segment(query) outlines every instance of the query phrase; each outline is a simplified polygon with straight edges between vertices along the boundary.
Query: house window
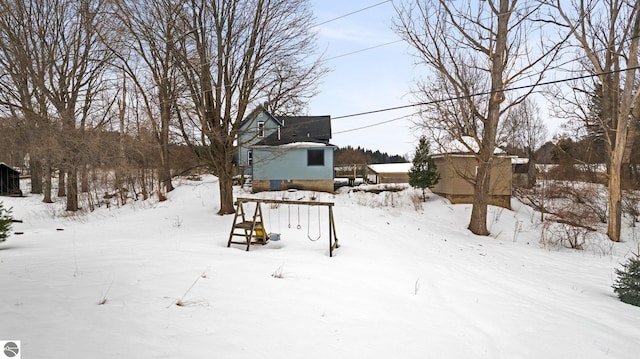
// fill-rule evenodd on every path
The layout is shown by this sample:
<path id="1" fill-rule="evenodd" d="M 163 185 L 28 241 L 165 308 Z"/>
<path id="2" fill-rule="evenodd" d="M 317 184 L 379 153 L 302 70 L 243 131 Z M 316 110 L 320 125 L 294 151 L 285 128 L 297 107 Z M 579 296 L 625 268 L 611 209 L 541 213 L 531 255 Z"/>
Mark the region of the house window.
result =
<path id="1" fill-rule="evenodd" d="M 258 123 L 258 137 L 264 137 L 265 133 L 265 122 L 261 122 L 263 121 L 259 122 Z"/>
<path id="2" fill-rule="evenodd" d="M 324 166 L 324 149 L 310 149 L 307 151 L 308 157 L 307 155 L 308 161 L 308 166 Z"/>
<path id="3" fill-rule="evenodd" d="M 253 160 L 253 155 L 252 150 L 248 150 L 247 153 L 247 160 L 248 166 L 252 166 Z"/>

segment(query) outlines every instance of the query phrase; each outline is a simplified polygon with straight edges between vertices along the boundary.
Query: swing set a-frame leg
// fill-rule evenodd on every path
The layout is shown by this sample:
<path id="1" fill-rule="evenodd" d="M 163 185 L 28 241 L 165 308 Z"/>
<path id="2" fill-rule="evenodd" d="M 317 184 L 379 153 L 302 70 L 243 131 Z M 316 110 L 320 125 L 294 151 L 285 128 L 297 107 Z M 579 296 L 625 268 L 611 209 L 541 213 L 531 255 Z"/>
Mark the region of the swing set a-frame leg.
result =
<path id="1" fill-rule="evenodd" d="M 334 218 L 332 208 L 332 206 L 329 206 L 329 239 L 330 253 L 330 257 L 334 256 L 333 255 L 333 251 L 334 249 L 339 247 L 338 240 L 336 232 Z"/>

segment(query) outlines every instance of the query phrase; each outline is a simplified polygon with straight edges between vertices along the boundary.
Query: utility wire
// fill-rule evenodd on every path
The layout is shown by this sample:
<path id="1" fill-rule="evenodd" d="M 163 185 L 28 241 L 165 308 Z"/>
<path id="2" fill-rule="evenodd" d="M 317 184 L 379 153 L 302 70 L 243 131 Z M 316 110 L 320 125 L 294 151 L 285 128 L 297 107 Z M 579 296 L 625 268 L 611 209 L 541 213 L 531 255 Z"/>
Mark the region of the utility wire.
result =
<path id="1" fill-rule="evenodd" d="M 397 43 L 405 41 L 400 39 L 394 41 L 372 46 L 367 48 L 357 50 L 347 53 L 345 53 L 321 60 L 321 62 L 326 62 L 343 57 L 375 49 L 381 47 L 391 45 Z M 393 2 L 393 0 L 386 0 L 351 12 L 319 23 L 317 24 L 311 25 L 311 28 L 317 27 L 322 25 L 328 23 L 353 15 L 366 10 L 379 6 L 389 2 Z M 227 88 L 235 85 L 225 85 L 223 86 L 214 86 L 213 89 L 218 89 Z M 200 63 L 202 64 L 195 65 L 194 68 L 201 68 L 205 66 L 209 66 L 209 63 Z M 171 100 L 174 100 L 180 98 L 188 98 L 192 95 L 182 95 Z M 150 85 L 150 89 L 154 88 L 159 86 L 156 84 Z M 150 70 L 144 69 L 140 69 L 143 71 L 148 71 Z M 164 77 L 161 79 L 166 79 L 169 77 Z"/>
<path id="2" fill-rule="evenodd" d="M 640 69 L 640 66 L 630 67 L 630 68 L 607 71 L 608 72 L 597 73 L 550 81 L 533 84 L 514 87 L 501 90 L 480 92 L 468 95 L 451 97 L 444 99 L 436 100 L 386 108 L 363 112 L 341 116 L 333 117 L 332 120 L 354 117 L 372 114 L 385 112 L 414 107 L 435 104 L 450 101 L 454 101 L 460 99 L 464 99 L 512 91 L 532 88 L 583 79 L 623 72 Z M 411 114 L 388 120 L 382 121 L 364 126 L 347 130 L 340 131 L 335 133 L 342 133 L 351 132 L 393 122 L 418 114 L 419 111 Z"/>
<path id="3" fill-rule="evenodd" d="M 418 111 L 410 114 L 399 117 L 392 119 L 379 122 L 359 127 L 340 131 L 336 131 L 332 133 L 334 134 L 338 134 L 352 132 L 373 127 L 382 125 L 388 123 L 393 122 L 410 117 L 414 116 L 420 113 L 420 111 Z"/>
<path id="4" fill-rule="evenodd" d="M 392 2 L 392 0 L 387 0 L 359 9 L 354 11 L 334 18 L 321 22 L 312 26 L 312 27 L 316 27 L 347 17 L 366 10 L 379 6 L 386 3 Z"/>
<path id="5" fill-rule="evenodd" d="M 367 51 L 381 47 L 401 42 L 405 42 L 401 38 L 400 40 L 396 40 L 394 41 L 381 44 L 366 48 L 338 55 L 324 59 L 322 60 L 325 62 L 329 61 L 343 57 Z"/>

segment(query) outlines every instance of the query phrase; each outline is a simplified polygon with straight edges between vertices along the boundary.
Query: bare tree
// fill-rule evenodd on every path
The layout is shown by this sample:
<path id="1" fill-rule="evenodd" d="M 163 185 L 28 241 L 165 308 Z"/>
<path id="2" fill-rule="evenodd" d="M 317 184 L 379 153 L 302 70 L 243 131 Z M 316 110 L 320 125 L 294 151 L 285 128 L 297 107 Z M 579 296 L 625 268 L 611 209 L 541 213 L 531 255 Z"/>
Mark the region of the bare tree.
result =
<path id="1" fill-rule="evenodd" d="M 98 36 L 107 22 L 101 12 L 102 2 L 98 0 L 22 0 L 22 1 L 0 1 L 2 19 L 4 67 L 15 69 L 13 81 L 17 95 L 15 105 L 24 113 L 27 120 L 46 125 L 63 151 L 61 165 L 67 175 L 66 188 L 67 210 L 74 211 L 78 209 L 77 174 L 82 158 L 84 132 L 93 113 L 94 99 L 101 89 L 102 77 L 109 57 Z"/>
<path id="2" fill-rule="evenodd" d="M 309 0 L 188 0 L 181 14 L 185 29 L 184 37 L 175 42 L 180 54 L 183 79 L 188 89 L 190 101 L 184 102 L 180 117 L 181 129 L 185 140 L 213 170 L 214 174 L 219 177 L 220 201 L 219 215 L 234 213 L 232 192 L 234 144 L 249 106 L 267 102 L 274 113 L 299 111 L 305 107 L 306 100 L 315 92 L 317 81 L 324 72 L 319 60 L 314 57 L 315 47 L 315 34 L 312 30 L 313 19 Z"/>
<path id="3" fill-rule="evenodd" d="M 540 110 L 537 104 L 530 99 L 532 98 L 527 98 L 520 103 L 512 107 L 507 111 L 506 115 L 499 128 L 498 143 L 503 144 L 508 149 L 513 149 L 519 151 L 529 160 L 528 173 L 529 185 L 535 184 L 535 152 L 539 147 L 543 145 L 547 138 L 548 132 L 546 127 L 540 116 Z"/>
<path id="4" fill-rule="evenodd" d="M 46 55 L 41 49 L 43 45 L 42 32 L 47 30 L 43 23 L 36 23 L 31 20 L 43 12 L 44 3 L 21 1 L 16 2 L 0 1 L 0 48 L 0 66 L 3 71 L 3 79 L 0 83 L 2 96 L 2 105 L 13 117 L 23 119 L 16 123 L 18 131 L 28 152 L 32 194 L 44 193 L 43 202 L 51 203 L 51 169 L 56 155 L 55 120 L 45 93 L 38 88 L 37 83 L 44 83 L 47 74 Z M 43 175 L 45 180 L 43 185 L 42 179 Z"/>
<path id="5" fill-rule="evenodd" d="M 22 38 L 27 34 L 20 31 L 22 23 L 26 21 L 24 12 L 16 14 L 12 3 L 1 1 L 0 6 L 0 34 L 0 66 L 2 72 L 0 84 L 1 88 L 0 93 L 2 97 L 1 101 L 4 115 L 15 118 L 16 135 L 21 134 L 25 140 L 23 144 L 29 153 L 29 158 L 33 157 L 31 163 L 35 163 L 39 159 L 34 152 L 34 147 L 28 134 L 35 134 L 36 125 L 41 117 L 35 99 L 36 95 L 32 89 L 33 85 L 29 80 L 27 72 L 25 53 L 27 49 L 15 40 Z M 39 182 L 42 178 L 36 173 L 32 173 L 35 179 L 32 183 L 32 193 L 41 193 L 42 187 Z"/>
<path id="6" fill-rule="evenodd" d="M 598 77 L 599 86 L 593 86 L 601 102 L 601 115 L 598 122 L 601 127 L 607 146 L 609 161 L 608 186 L 609 191 L 608 208 L 609 209 L 607 234 L 612 241 L 620 241 L 622 212 L 621 199 L 621 171 L 630 161 L 632 147 L 635 140 L 640 112 L 640 93 L 637 79 L 640 44 L 640 3 L 636 1 L 614 0 L 597 1 L 593 0 L 567 3 L 554 0 L 547 1 L 554 9 L 553 20 L 575 40 L 577 46 L 584 54 L 580 62 L 584 71 Z"/>
<path id="7" fill-rule="evenodd" d="M 126 74 L 139 89 L 148 119 L 152 126 L 158 143 L 160 159 L 158 195 L 162 201 L 166 192 L 173 190 L 169 158 L 170 128 L 175 115 L 175 107 L 177 92 L 175 42 L 185 35 L 185 29 L 178 26 L 178 17 L 186 1 L 151 0 L 136 0 L 132 1 L 114 1 L 114 15 L 118 18 L 124 35 L 117 51 Z"/>
<path id="8" fill-rule="evenodd" d="M 435 73 L 429 81 L 418 84 L 417 97 L 423 105 L 423 124 L 428 131 L 438 139 L 458 140 L 467 146 L 468 151 L 474 153 L 478 164 L 477 173 L 473 179 L 474 189 L 473 205 L 469 228 L 474 234 L 487 235 L 487 210 L 491 169 L 500 119 L 511 107 L 520 103 L 533 91 L 533 87 L 521 93 L 510 93 L 511 97 L 507 98 L 505 91 L 516 82 L 525 79 L 532 85 L 540 82 L 559 47 L 555 42 L 547 42 L 548 46 L 531 47 L 530 35 L 541 31 L 533 20 L 539 9 L 539 5 L 515 0 L 500 0 L 451 2 L 446 0 L 419 1 L 415 0 L 397 6 L 396 32 L 416 50 L 418 62 L 429 67 Z M 474 143 L 470 144 L 464 137 L 472 137 Z"/>

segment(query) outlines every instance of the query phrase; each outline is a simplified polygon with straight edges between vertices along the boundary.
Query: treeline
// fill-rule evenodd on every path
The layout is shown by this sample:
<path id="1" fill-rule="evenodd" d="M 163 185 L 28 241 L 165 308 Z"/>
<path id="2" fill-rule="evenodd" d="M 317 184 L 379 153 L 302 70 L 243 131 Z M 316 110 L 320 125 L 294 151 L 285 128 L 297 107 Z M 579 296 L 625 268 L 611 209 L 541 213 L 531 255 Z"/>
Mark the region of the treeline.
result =
<path id="1" fill-rule="evenodd" d="M 32 181 L 31 193 L 42 193 L 44 202 L 52 202 L 52 188 L 58 187 L 58 196 L 66 196 L 66 211 L 79 210 L 78 198 L 87 188 L 96 190 L 106 184 L 109 192 L 155 194 L 161 201 L 173 188 L 172 177 L 190 163 L 206 166 L 219 179 L 220 197 L 219 214 L 234 213 L 233 187 L 235 143 L 243 118 L 260 103 L 277 116 L 303 113 L 310 98 L 316 93 L 318 81 L 327 71 L 316 50 L 312 3 L 308 0 L 294 0 L 257 3 L 251 0 L 199 1 L 130 0 L 124 1 L 82 0 L 0 1 L 0 151 L 0 160 L 22 167 L 27 157 Z M 113 177 L 106 183 L 97 182 L 103 173 Z"/>
<path id="2" fill-rule="evenodd" d="M 378 150 L 374 151 L 360 147 L 347 146 L 336 149 L 335 154 L 335 165 L 340 166 L 358 164 L 370 164 L 393 163 L 401 163 L 408 162 L 408 159 L 400 155 L 391 155 L 385 152 L 381 152 Z"/>

